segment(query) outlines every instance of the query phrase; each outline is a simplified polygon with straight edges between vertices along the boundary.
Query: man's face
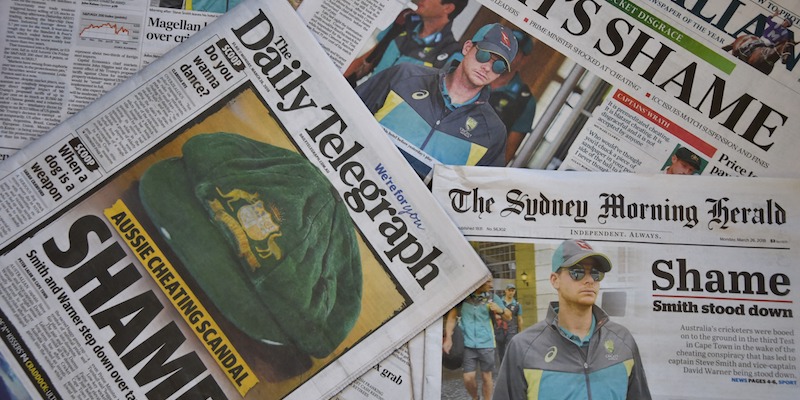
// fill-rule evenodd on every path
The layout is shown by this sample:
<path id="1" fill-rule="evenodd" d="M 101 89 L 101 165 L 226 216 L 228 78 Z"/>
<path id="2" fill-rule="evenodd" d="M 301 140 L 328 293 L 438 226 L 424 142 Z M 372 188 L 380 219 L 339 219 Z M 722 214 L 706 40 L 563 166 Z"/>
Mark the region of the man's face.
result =
<path id="1" fill-rule="evenodd" d="M 462 63 L 467 80 L 475 87 L 482 87 L 489 84 L 501 75 L 492 71 L 492 64 L 500 58 L 496 54 L 490 53 L 491 57 L 487 62 L 481 63 L 475 57 L 478 50 L 477 46 L 470 41 L 465 42 L 463 50 L 465 55 Z"/>
<path id="2" fill-rule="evenodd" d="M 422 17 L 436 17 L 447 16 L 451 11 L 452 13 L 453 5 L 451 4 L 442 4 L 442 0 L 417 0 L 414 2 L 417 6 L 416 14 Z"/>
<path id="3" fill-rule="evenodd" d="M 691 175 L 695 173 L 695 168 L 688 163 L 682 160 L 677 158 L 677 156 L 673 155 L 671 160 L 672 162 L 670 166 L 666 170 L 667 174 L 687 175 Z"/>
<path id="4" fill-rule="evenodd" d="M 514 288 L 508 288 L 504 290 L 507 297 L 512 297 L 515 295 L 516 291 L 516 289 Z"/>
<path id="5" fill-rule="evenodd" d="M 560 301 L 574 305 L 587 306 L 591 306 L 595 303 L 599 290 L 599 281 L 595 281 L 591 275 L 592 268 L 598 268 L 598 262 L 592 258 L 588 258 L 569 268 L 561 268 L 556 272 L 551 274 L 551 283 L 558 293 Z M 567 269 L 582 268 L 586 274 L 579 280 L 574 280 Z"/>

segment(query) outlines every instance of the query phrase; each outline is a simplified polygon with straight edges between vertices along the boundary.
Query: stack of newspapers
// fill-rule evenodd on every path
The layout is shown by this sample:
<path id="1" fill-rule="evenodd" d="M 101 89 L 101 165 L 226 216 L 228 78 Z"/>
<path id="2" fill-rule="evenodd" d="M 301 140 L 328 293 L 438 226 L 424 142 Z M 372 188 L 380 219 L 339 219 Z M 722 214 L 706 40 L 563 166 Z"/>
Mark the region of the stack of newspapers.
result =
<path id="1" fill-rule="evenodd" d="M 794 24 L 800 22 L 800 7 L 789 1 L 527 1 L 471 0 L 447 26 L 464 49 L 490 35 L 480 28 L 496 23 L 513 33 L 521 62 L 510 67 L 530 99 L 529 120 L 500 141 L 515 147 L 495 149 L 502 162 L 474 162 L 489 150 L 473 144 L 467 161 L 458 163 L 430 148 L 424 133 L 406 135 L 420 121 L 388 119 L 393 107 L 408 107 L 399 88 L 379 81 L 395 70 L 351 76 L 356 64 L 386 44 L 386 35 L 416 35 L 408 16 L 431 1 L 372 0 L 63 2 L 8 0 L 0 6 L 0 399 L 468 399 L 461 370 L 442 367 L 443 319 L 490 278 L 498 295 L 514 284 L 523 330 L 494 371 L 495 399 L 542 395 L 564 360 L 531 339 L 557 298 L 552 262 L 566 240 L 580 239 L 610 262 L 594 304 L 635 338 L 636 366 L 620 358 L 622 343 L 604 337 L 589 351 L 607 363 L 623 365 L 653 399 L 800 398 L 798 284 L 800 185 L 794 162 L 800 147 L 800 71 Z M 442 75 L 455 69 L 464 54 L 423 54 L 433 48 L 422 42 L 419 56 L 443 64 Z M 473 140 L 484 126 L 480 117 L 460 126 L 461 142 Z M 367 89 L 388 91 L 380 109 L 363 104 Z M 438 88 L 402 88 L 417 100 L 440 95 Z M 586 363 L 586 380 L 603 379 Z"/>

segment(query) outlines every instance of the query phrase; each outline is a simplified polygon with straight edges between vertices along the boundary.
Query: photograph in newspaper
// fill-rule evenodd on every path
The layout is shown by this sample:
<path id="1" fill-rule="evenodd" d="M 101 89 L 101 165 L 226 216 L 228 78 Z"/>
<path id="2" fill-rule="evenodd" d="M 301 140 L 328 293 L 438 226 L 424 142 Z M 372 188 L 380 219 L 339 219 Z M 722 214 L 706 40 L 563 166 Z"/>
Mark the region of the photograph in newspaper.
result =
<path id="1" fill-rule="evenodd" d="M 569 354 L 589 342 L 589 379 L 593 397 L 620 390 L 637 391 L 633 398 L 676 399 L 706 399 L 793 398 L 798 395 L 797 323 L 794 318 L 798 299 L 791 282 L 799 278 L 792 264 L 797 257 L 797 223 L 791 219 L 800 185 L 796 179 L 761 178 L 744 187 L 734 178 L 627 174 L 436 166 L 433 184 L 434 194 L 487 263 L 496 278 L 511 278 L 523 311 L 524 327 L 510 342 L 495 375 L 495 399 L 518 398 L 535 384 L 540 397 L 568 388 L 584 398 L 586 389 L 583 363 Z M 559 329 L 541 331 L 550 324 Z"/>
<path id="2" fill-rule="evenodd" d="M 26 400 L 31 399 L 30 393 L 34 392 L 33 390 L 26 388 L 25 376 L 15 368 L 14 357 L 8 354 L 6 347 L 0 347 L 0 398 Z M 5 333 L 7 332 L 5 328 L 0 326 L 0 332 Z"/>
<path id="3" fill-rule="evenodd" d="M 341 11 L 335 12 L 323 1 L 308 1 L 298 10 L 334 59 L 344 46 L 354 46 L 346 59 L 342 54 L 343 73 L 420 175 L 425 177 L 435 163 L 462 165 L 507 165 L 518 153 L 521 143 L 537 133 L 534 129 L 538 124 L 549 125 L 555 116 L 544 112 L 549 108 L 568 110 L 571 106 L 558 89 L 569 75 L 574 61 L 475 1 L 455 0 L 437 5 L 437 1 L 417 1 L 399 9 L 396 3 L 388 2 L 367 28 L 360 24 L 352 24 L 351 29 L 362 33 L 361 40 L 354 45 L 327 27 L 324 17 L 347 19 Z M 483 62 L 486 69 L 475 76 L 475 83 L 450 79 L 476 66 L 478 50 L 486 48 L 479 55 L 495 60 L 491 63 Z M 449 72 L 446 87 L 443 91 L 436 88 L 438 72 Z M 404 76 L 425 72 L 425 79 L 410 81 Z M 501 36 L 489 31 L 498 23 L 503 27 Z M 446 109 L 459 109 L 443 118 L 439 116 Z M 475 87 L 463 92 L 461 83 Z M 492 71 L 489 65 L 495 65 L 500 74 Z M 386 19 L 386 13 L 394 13 L 395 17 Z M 515 56 L 510 55 L 512 43 Z"/>
<path id="4" fill-rule="evenodd" d="M 293 29 L 302 22 L 286 2 L 246 1 L 35 142 L 0 164 L 3 174 L 0 185 L 8 197 L 0 209 L 3 275 L 0 296 L 6 351 L 40 397 L 160 398 L 200 395 L 216 398 L 330 398 L 417 334 L 478 285 L 487 270 L 430 194 L 377 124 L 307 31 Z"/>

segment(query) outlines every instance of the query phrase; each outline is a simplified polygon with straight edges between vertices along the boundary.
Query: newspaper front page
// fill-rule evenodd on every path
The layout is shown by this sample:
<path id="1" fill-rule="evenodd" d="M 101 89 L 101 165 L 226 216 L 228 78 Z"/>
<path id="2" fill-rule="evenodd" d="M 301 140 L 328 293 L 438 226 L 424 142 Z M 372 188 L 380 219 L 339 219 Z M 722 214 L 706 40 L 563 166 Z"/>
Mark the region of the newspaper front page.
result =
<path id="1" fill-rule="evenodd" d="M 680 177 L 664 175 L 437 166 L 432 192 L 471 242 L 506 247 L 518 255 L 515 270 L 519 302 L 530 310 L 537 310 L 532 324 L 545 319 L 550 302 L 559 300 L 551 275 L 555 250 L 566 240 L 580 239 L 609 261 L 611 268 L 602 279 L 594 303 L 608 314 L 610 321 L 628 328 L 638 347 L 649 391 L 655 399 L 712 399 L 797 398 L 798 382 L 797 281 L 800 277 L 793 265 L 798 256 L 798 223 L 793 218 L 800 186 L 796 179 L 767 178 L 749 180 L 748 186 L 731 177 Z M 512 339 L 529 350 L 524 361 L 507 351 L 497 379 L 496 398 L 510 387 L 534 383 L 520 381 L 551 361 L 553 370 L 569 370 L 567 342 L 547 354 L 523 331 Z M 599 329 L 602 362 L 591 358 L 588 373 L 594 391 L 611 384 L 598 377 L 610 361 L 623 361 L 623 345 Z M 539 394 L 552 389 L 543 378 Z"/>
<path id="2" fill-rule="evenodd" d="M 213 3 L 159 2 L 139 2 L 120 4 L 101 3 L 61 4 L 44 9 L 40 4 L 29 2 L 8 2 L 0 5 L 6 18 L 0 19 L 0 51 L 4 56 L 0 61 L 4 75 L 0 80 L 6 89 L 0 95 L 2 127 L 0 131 L 0 160 L 6 158 L 94 100 L 102 94 L 189 37 L 238 2 L 232 2 L 226 7 L 215 7 Z M 386 361 L 395 366 L 394 374 L 408 377 L 410 373 L 407 357 Z M 423 385 L 420 377 L 396 379 L 391 383 L 410 391 L 413 384 L 421 390 Z M 416 370 L 421 374 L 424 351 L 418 351 L 410 358 L 412 363 L 418 359 Z M 47 26 L 52 24 L 58 19 L 57 29 L 46 31 Z M 43 51 L 57 49 L 58 58 Z M 26 41 L 21 32 L 33 33 Z M 374 382 L 384 382 L 383 378 L 375 378 Z M 296 8 L 298 2 L 289 1 Z"/>
<path id="3" fill-rule="evenodd" d="M 800 76 L 795 66 L 800 59 L 795 48 L 795 26 L 800 14 L 795 1 L 755 1 L 687 2 L 598 0 L 576 2 L 471 0 L 467 8 L 451 22 L 455 38 L 462 44 L 484 25 L 495 21 L 533 36 L 531 59 L 515 69 L 537 104 L 535 117 L 521 133 L 526 137 L 520 146 L 511 148 L 510 166 L 622 172 L 653 172 L 665 170 L 672 164 L 672 155 L 691 158 L 690 173 L 708 175 L 793 177 L 792 154 L 798 134 L 792 106 L 800 97 Z M 377 47 L 378 38 L 389 34 L 412 4 L 387 0 L 359 2 L 342 11 L 335 1 L 306 1 L 297 9 L 345 74 L 359 56 Z M 439 163 L 437 159 L 391 131 L 396 144 L 430 166 Z"/>
<path id="4" fill-rule="evenodd" d="M 311 35 L 295 28 L 302 23 L 287 2 L 247 1 L 231 11 L 0 165 L 0 185 L 6 195 L 0 220 L 3 283 L 1 287 L 4 374 L 35 398 L 330 398 L 443 314 L 487 276 L 485 267 L 363 107 Z"/>

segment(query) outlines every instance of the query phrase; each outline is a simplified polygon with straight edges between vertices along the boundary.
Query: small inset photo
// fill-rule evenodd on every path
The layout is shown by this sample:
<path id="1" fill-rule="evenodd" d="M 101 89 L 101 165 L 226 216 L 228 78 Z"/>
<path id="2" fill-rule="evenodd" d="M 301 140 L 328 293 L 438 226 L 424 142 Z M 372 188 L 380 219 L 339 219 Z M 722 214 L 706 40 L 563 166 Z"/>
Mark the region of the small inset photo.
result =
<path id="1" fill-rule="evenodd" d="M 696 153 L 688 148 L 680 145 L 677 145 L 664 165 L 661 169 L 662 172 L 667 174 L 684 175 L 699 175 L 707 164 L 707 161 L 702 158 Z"/>

